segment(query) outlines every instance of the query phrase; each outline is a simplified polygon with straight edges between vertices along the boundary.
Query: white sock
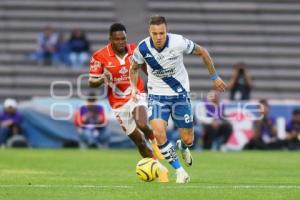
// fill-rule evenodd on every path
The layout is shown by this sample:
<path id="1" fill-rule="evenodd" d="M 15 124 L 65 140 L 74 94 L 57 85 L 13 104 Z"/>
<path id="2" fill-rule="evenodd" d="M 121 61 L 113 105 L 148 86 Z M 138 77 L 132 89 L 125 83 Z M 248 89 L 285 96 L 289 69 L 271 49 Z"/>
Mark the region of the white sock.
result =
<path id="1" fill-rule="evenodd" d="M 183 167 L 181 167 L 175 170 L 178 172 L 180 172 L 185 171 Z"/>

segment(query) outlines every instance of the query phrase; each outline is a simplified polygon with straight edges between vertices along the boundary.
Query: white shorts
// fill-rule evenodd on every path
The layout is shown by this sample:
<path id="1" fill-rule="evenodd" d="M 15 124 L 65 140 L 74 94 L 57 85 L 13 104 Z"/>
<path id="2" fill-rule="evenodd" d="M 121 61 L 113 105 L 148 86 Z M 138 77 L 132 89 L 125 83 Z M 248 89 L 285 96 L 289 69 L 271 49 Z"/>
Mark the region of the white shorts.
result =
<path id="1" fill-rule="evenodd" d="M 121 127 L 127 135 L 129 135 L 134 131 L 137 126 L 133 117 L 133 112 L 136 107 L 141 106 L 145 106 L 146 111 L 147 109 L 147 95 L 144 93 L 142 93 L 137 95 L 137 101 L 135 102 L 131 99 L 126 103 L 122 106 L 118 108 L 112 110 Z"/>

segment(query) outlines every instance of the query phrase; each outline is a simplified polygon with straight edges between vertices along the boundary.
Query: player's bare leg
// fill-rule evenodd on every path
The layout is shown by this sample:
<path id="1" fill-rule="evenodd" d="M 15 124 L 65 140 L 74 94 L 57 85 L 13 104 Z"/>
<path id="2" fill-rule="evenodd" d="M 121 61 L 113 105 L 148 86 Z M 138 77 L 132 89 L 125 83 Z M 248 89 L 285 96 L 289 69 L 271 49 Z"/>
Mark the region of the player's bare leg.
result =
<path id="1" fill-rule="evenodd" d="M 179 183 L 185 183 L 189 182 L 189 178 L 190 179 L 188 175 L 181 165 L 178 159 L 174 146 L 167 140 L 166 131 L 167 126 L 167 122 L 161 119 L 155 119 L 150 121 L 150 124 L 153 129 L 154 134 L 157 140 L 158 146 L 162 154 L 165 158 L 176 171 L 177 177 L 176 182 Z"/>
<path id="2" fill-rule="evenodd" d="M 149 127 L 147 118 L 148 116 L 146 109 L 147 108 L 143 106 L 139 106 L 135 108 L 133 112 L 133 116 L 137 125 L 137 126 L 145 135 L 150 141 L 151 142 L 151 146 L 155 155 L 157 159 L 163 160 L 164 158 L 159 149 L 157 145 L 156 139 L 155 139 L 154 135 L 153 130 Z"/>
<path id="3" fill-rule="evenodd" d="M 181 137 L 181 140 L 177 140 L 176 144 L 179 149 L 181 150 L 182 156 L 187 166 L 191 166 L 193 161 L 192 156 L 189 149 L 193 144 L 194 138 L 194 132 L 193 128 L 179 128 L 179 132 Z"/>
<path id="4" fill-rule="evenodd" d="M 147 145 L 147 143 L 142 133 L 139 129 L 136 128 L 129 136 L 130 139 L 134 142 L 138 149 L 142 157 L 146 158 L 147 157 L 151 158 L 154 157 L 152 151 Z"/>

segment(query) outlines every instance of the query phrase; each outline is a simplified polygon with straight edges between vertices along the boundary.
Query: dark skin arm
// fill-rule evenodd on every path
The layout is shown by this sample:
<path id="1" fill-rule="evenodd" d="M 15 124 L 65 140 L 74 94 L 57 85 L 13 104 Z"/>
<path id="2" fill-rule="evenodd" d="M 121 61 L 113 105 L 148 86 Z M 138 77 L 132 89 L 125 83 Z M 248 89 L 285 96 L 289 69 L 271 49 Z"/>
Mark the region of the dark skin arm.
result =
<path id="1" fill-rule="evenodd" d="M 148 76 L 147 67 L 147 66 L 148 65 L 145 64 L 141 65 L 141 68 L 144 73 Z"/>
<path id="2" fill-rule="evenodd" d="M 142 67 L 144 65 L 137 64 L 137 63 L 133 61 L 131 64 L 129 72 L 131 85 L 132 89 L 132 95 L 131 93 L 133 100 L 136 100 L 136 96 L 138 92 L 137 85 L 138 73 L 138 69 Z"/>
<path id="3" fill-rule="evenodd" d="M 105 68 L 103 74 L 101 74 L 98 76 L 90 76 L 88 81 L 89 87 L 94 88 L 95 88 L 99 87 L 105 83 L 107 83 L 112 80 L 111 79 L 110 75 L 105 70 Z"/>
<path id="4" fill-rule="evenodd" d="M 89 85 L 89 87 L 93 88 L 97 88 L 101 86 L 105 81 L 105 77 L 103 76 L 99 76 L 101 77 L 89 77 L 88 83 Z"/>

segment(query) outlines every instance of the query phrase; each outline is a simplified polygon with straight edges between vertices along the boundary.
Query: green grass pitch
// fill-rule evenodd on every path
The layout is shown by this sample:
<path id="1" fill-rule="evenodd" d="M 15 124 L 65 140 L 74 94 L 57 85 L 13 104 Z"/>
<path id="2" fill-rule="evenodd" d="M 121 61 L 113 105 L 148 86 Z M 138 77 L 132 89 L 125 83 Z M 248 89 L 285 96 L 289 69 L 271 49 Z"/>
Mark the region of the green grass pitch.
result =
<path id="1" fill-rule="evenodd" d="M 245 200 L 250 199 L 300 199 L 300 157 L 299 152 L 247 152 L 231 153 L 209 152 L 193 152 L 194 164 L 191 168 L 186 168 L 191 177 L 191 182 L 183 185 L 176 184 L 174 171 L 170 168 L 170 183 L 162 184 L 155 182 L 148 183 L 140 181 L 135 174 L 135 165 L 140 158 L 136 150 L 89 150 L 85 151 L 77 150 L 7 150 L 0 150 L 0 200 L 55 200 L 79 199 L 90 200 L 96 199 L 110 200 L 127 199 L 131 200 L 138 199 L 144 200 L 148 199 L 177 200 L 219 199 L 230 200 L 241 199 Z M 167 165 L 166 161 L 162 162 Z"/>

